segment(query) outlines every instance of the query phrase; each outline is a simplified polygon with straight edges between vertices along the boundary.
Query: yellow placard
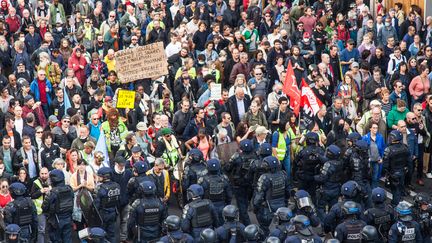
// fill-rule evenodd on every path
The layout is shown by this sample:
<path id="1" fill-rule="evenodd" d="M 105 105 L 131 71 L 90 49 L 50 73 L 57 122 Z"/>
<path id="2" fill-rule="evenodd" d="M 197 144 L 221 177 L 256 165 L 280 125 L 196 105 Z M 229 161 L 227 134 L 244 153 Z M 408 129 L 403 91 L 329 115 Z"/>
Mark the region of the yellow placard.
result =
<path id="1" fill-rule="evenodd" d="M 135 98 L 135 91 L 123 90 L 119 90 L 117 100 L 116 107 L 119 108 L 129 108 L 133 109 L 134 108 Z"/>

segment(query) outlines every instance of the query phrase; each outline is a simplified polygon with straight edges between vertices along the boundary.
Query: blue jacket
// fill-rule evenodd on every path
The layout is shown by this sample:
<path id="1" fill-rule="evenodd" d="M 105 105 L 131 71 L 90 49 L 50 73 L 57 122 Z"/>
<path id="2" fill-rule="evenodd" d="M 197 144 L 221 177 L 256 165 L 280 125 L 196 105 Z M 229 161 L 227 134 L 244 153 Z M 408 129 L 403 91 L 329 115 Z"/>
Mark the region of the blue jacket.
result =
<path id="1" fill-rule="evenodd" d="M 398 96 L 395 92 L 396 91 L 392 91 L 392 92 L 389 97 L 389 98 L 391 105 L 392 106 L 396 105 L 397 99 L 402 99 L 407 104 L 408 104 L 408 100 L 406 92 L 404 91 L 401 92 L 401 97 Z"/>
<path id="2" fill-rule="evenodd" d="M 417 137 L 412 129 L 408 129 L 407 127 L 407 145 L 412 159 L 413 156 L 418 157 L 418 141 Z"/>
<path id="3" fill-rule="evenodd" d="M 31 91 L 34 95 L 35 102 L 40 101 L 40 95 L 38 83 L 37 79 L 35 79 L 31 82 L 30 87 Z M 51 103 L 51 97 L 50 93 L 52 93 L 53 89 L 53 88 L 50 81 L 47 79 L 45 79 L 46 87 L 48 87 L 49 91 L 47 93 L 46 91 L 47 98 L 47 102 L 49 106 Z"/>
<path id="4" fill-rule="evenodd" d="M 384 138 L 380 133 L 377 133 L 376 137 L 376 141 L 375 141 L 377 145 L 380 157 L 383 158 L 384 154 L 384 151 L 386 146 Z M 370 147 L 371 139 L 370 135 L 371 136 L 370 132 L 363 136 L 362 140 L 366 141 Z"/>
<path id="5" fill-rule="evenodd" d="M 42 39 L 38 33 L 34 33 L 34 35 L 32 36 L 28 33 L 25 37 L 24 41 L 27 49 L 27 53 L 30 55 L 41 46 L 42 40 Z"/>

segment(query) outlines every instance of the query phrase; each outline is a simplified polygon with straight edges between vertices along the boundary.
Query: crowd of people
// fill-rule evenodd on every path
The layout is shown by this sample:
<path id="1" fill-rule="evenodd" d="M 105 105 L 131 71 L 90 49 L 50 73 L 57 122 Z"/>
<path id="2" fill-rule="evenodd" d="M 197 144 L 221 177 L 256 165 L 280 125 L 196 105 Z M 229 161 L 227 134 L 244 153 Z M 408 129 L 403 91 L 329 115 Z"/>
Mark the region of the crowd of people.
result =
<path id="1" fill-rule="evenodd" d="M 333 242 L 432 242 L 432 207 L 429 193 L 432 176 L 432 84 L 432 19 L 417 5 L 406 6 L 398 2 L 386 7 L 382 1 L 344 0 L 206 0 L 0 0 L 0 204 L 1 210 L 0 237 L 7 242 L 71 242 L 79 237 L 82 242 Z M 162 41 L 167 59 L 169 75 L 126 83 L 117 77 L 116 52 Z M 116 108 L 121 89 L 135 91 L 134 108 Z M 306 109 L 301 92 L 306 85 L 320 105 L 317 109 Z M 221 84 L 221 99 L 214 99 L 211 88 Z M 177 206 L 183 210 L 182 215 L 173 215 Z M 417 192 L 415 199 L 410 196 L 412 190 Z"/>

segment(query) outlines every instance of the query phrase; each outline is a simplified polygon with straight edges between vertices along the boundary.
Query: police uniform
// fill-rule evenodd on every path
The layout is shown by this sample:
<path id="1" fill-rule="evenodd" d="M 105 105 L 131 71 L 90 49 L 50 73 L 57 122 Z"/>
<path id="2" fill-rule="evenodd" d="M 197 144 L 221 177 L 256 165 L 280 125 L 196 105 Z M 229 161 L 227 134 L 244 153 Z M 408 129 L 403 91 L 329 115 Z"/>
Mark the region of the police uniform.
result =
<path id="1" fill-rule="evenodd" d="M 119 205 L 120 199 L 120 185 L 115 182 L 110 180 L 112 171 L 112 169 L 108 167 L 103 167 L 98 170 L 98 176 L 102 177 L 103 179 L 102 183 L 96 188 L 95 205 L 97 210 L 98 210 L 103 222 L 102 228 L 106 231 L 108 241 L 113 242 L 115 241 L 115 228 L 116 220 L 118 212 L 117 210 Z"/>
<path id="2" fill-rule="evenodd" d="M 72 243 L 71 229 L 72 231 L 72 220 L 73 204 L 74 196 L 73 189 L 68 185 L 64 185 L 64 173 L 60 170 L 55 169 L 50 172 L 50 178 L 52 189 L 49 194 L 45 198 L 42 207 L 43 213 L 47 214 L 47 229 L 49 233 L 49 237 L 52 243 Z"/>
<path id="3" fill-rule="evenodd" d="M 285 241 L 285 243 L 301 243 L 305 242 L 316 243 L 320 243 L 322 242 L 321 238 L 317 235 L 315 233 L 313 230 L 310 226 L 310 222 L 309 220 L 306 216 L 302 215 L 296 215 L 292 220 L 292 235 L 288 236 Z"/>
<path id="4" fill-rule="evenodd" d="M 312 227 L 317 227 L 320 225 L 321 221 L 318 217 L 316 213 L 315 206 L 313 205 L 311 197 L 307 191 L 303 190 L 299 190 L 295 193 L 294 197 L 295 203 L 295 207 L 293 210 L 293 215 L 302 215 L 307 216 L 309 220 Z"/>
<path id="5" fill-rule="evenodd" d="M 280 169 L 280 164 L 276 157 L 272 156 L 269 156 L 264 159 L 264 163 L 267 167 L 268 172 L 264 174 L 259 178 L 257 188 L 253 200 L 254 211 L 256 212 L 256 215 L 261 228 L 267 236 L 269 232 L 269 226 L 272 220 L 274 212 L 279 208 L 286 206 L 290 195 L 288 178 L 285 172 Z"/>
<path id="6" fill-rule="evenodd" d="M 428 202 L 430 202 L 430 198 L 426 195 L 424 193 L 420 193 L 416 195 L 414 199 L 415 203 L 415 207 L 413 211 L 414 220 L 418 223 L 419 223 L 423 239 L 425 243 L 429 243 L 432 242 L 432 205 Z M 422 209 L 422 205 L 427 207 L 424 208 L 426 209 Z"/>
<path id="7" fill-rule="evenodd" d="M 189 154 L 190 162 L 185 164 L 184 173 L 182 180 L 182 184 L 184 191 L 191 185 L 197 183 L 199 178 L 204 177 L 208 172 L 206 164 L 203 161 L 203 155 L 201 151 L 197 149 L 190 149 Z"/>
<path id="8" fill-rule="evenodd" d="M 156 185 L 150 181 L 146 181 L 141 184 L 141 188 L 144 198 L 136 199 L 132 206 L 129 217 L 128 226 L 128 231 L 130 236 L 134 231 L 134 242 L 140 243 L 144 243 L 153 240 L 158 239 L 162 230 L 161 226 L 161 222 L 165 219 L 166 215 L 165 205 L 162 202 L 156 195 Z"/>
<path id="9" fill-rule="evenodd" d="M 229 176 L 233 190 L 239 210 L 240 220 L 244 225 L 250 225 L 250 219 L 248 213 L 249 200 L 252 198 L 253 190 L 248 179 L 249 170 L 252 163 L 257 157 L 253 147 L 252 141 L 248 139 L 245 139 L 240 142 L 240 148 L 241 152 L 236 152 L 232 157 L 229 162 L 225 164 L 224 170 L 226 171 Z"/>
<path id="10" fill-rule="evenodd" d="M 321 165 L 323 161 L 324 151 L 321 147 L 317 145 L 319 139 L 318 134 L 312 132 L 308 132 L 305 137 L 306 137 L 306 147 L 302 149 L 296 157 L 294 163 L 297 168 L 297 173 L 296 173 L 299 184 L 299 189 L 305 190 L 310 194 L 312 199 L 315 200 L 315 194 L 317 187 L 317 185 L 314 179 L 314 175 L 318 174 Z"/>
<path id="11" fill-rule="evenodd" d="M 38 226 L 37 213 L 36 208 L 32 200 L 29 198 L 24 197 L 26 190 L 25 185 L 19 182 L 16 182 L 11 184 L 9 189 L 14 200 L 7 204 L 4 210 L 4 222 L 6 225 L 13 224 L 17 224 L 20 228 L 20 239 L 24 240 L 28 240 L 32 241 L 36 238 Z"/>
<path id="12" fill-rule="evenodd" d="M 258 157 L 258 159 L 253 159 L 250 165 L 249 172 L 247 175 L 248 180 L 253 182 L 252 183 L 253 190 L 256 190 L 259 177 L 266 172 L 264 167 L 263 164 L 263 159 L 268 156 L 272 156 L 272 148 L 271 144 L 267 143 L 262 143 L 264 144 L 261 144 L 257 153 Z"/>
<path id="13" fill-rule="evenodd" d="M 4 232 L 5 230 L 5 242 L 8 243 L 18 243 L 22 242 L 19 238 L 20 230 L 21 230 L 18 224 L 9 224 L 5 227 Z"/>
<path id="14" fill-rule="evenodd" d="M 275 237 L 277 238 L 282 242 L 286 239 L 289 233 L 291 225 L 292 225 L 290 221 L 293 216 L 293 213 L 291 209 L 287 207 L 281 207 L 276 211 L 274 220 L 275 226 L 275 228 L 270 232 L 269 236 L 271 237 Z"/>
<path id="15" fill-rule="evenodd" d="M 389 141 L 391 144 L 384 150 L 383 163 L 383 170 L 389 178 L 391 185 L 391 191 L 393 195 L 393 198 L 391 202 L 394 207 L 400 202 L 404 189 L 405 167 L 407 167 L 411 158 L 408 146 L 402 143 L 401 144 L 402 136 L 400 132 L 394 129 L 389 135 Z"/>
<path id="16" fill-rule="evenodd" d="M 204 199 L 208 199 L 211 200 L 218 214 L 218 226 L 223 224 L 222 214 L 223 208 L 231 203 L 232 197 L 232 189 L 230 185 L 229 180 L 227 176 L 220 172 L 221 166 L 219 160 L 215 159 L 210 159 L 207 163 L 208 173 L 207 175 L 198 179 L 198 184 L 202 186 L 204 190 Z"/>
<path id="17" fill-rule="evenodd" d="M 133 165 L 134 178 L 133 176 L 128 182 L 127 187 L 127 191 L 130 205 L 135 202 L 136 199 L 141 198 L 141 196 L 139 193 L 140 184 L 145 181 L 150 181 L 154 182 L 153 178 L 146 175 L 146 171 L 147 171 L 149 167 L 144 163 L 142 162 L 138 162 Z"/>
<path id="18" fill-rule="evenodd" d="M 321 185 L 320 195 L 317 195 L 317 203 L 318 215 L 323 221 L 325 213 L 325 209 L 327 206 L 330 207 L 336 203 L 340 192 L 341 181 L 341 177 L 343 173 L 343 164 L 339 157 L 341 153 L 340 148 L 335 145 L 330 145 L 327 149 L 326 156 L 329 160 L 323 166 L 321 170 L 320 174 L 314 176 L 315 181 Z"/>
<path id="19" fill-rule="evenodd" d="M 371 207 L 371 200 L 369 196 L 371 193 L 371 189 L 370 185 L 371 181 L 371 169 L 369 161 L 368 146 L 367 142 L 363 140 L 359 140 L 355 142 L 355 145 L 351 157 L 349 161 L 348 168 L 350 179 L 357 182 L 361 189 L 361 192 L 363 196 L 362 204 L 365 209 Z"/>
<path id="20" fill-rule="evenodd" d="M 400 202 L 396 208 L 396 212 L 398 216 L 398 220 L 391 227 L 389 233 L 389 243 L 397 243 L 395 242 L 402 243 L 400 242 L 407 243 L 422 243 L 423 241 L 422 235 L 421 233 L 419 224 L 413 220 L 412 216 L 412 212 L 410 206 L 404 202 Z"/>
<path id="21" fill-rule="evenodd" d="M 363 220 L 358 219 L 361 213 L 357 203 L 352 201 L 347 201 L 343 204 L 342 208 L 344 216 L 344 221 L 336 227 L 335 233 L 335 237 L 341 242 L 352 243 L 357 243 L 361 241 L 361 234 L 363 227 L 367 225 Z"/>
<path id="22" fill-rule="evenodd" d="M 167 234 L 161 238 L 160 239 L 159 241 L 165 243 L 179 242 L 186 243 L 193 243 L 194 241 L 193 237 L 186 233 L 183 233 L 180 228 L 181 220 L 178 216 L 174 215 L 170 215 L 165 219 L 164 224 L 165 227 L 167 231 Z"/>
<path id="23" fill-rule="evenodd" d="M 353 201 L 359 203 L 357 198 L 359 194 L 360 189 L 358 184 L 354 181 L 348 181 L 341 186 L 341 193 L 343 198 L 341 202 L 338 202 L 331 207 L 328 213 L 324 219 L 324 231 L 327 233 L 334 231 L 335 227 L 343 221 L 343 213 L 342 208 L 343 204 L 347 201 Z M 357 205 L 360 212 L 363 212 L 361 205 Z"/>
<path id="24" fill-rule="evenodd" d="M 364 212 L 364 216 L 365 222 L 369 225 L 374 226 L 377 230 L 378 234 L 378 238 L 384 242 L 386 242 L 388 238 L 388 232 L 392 224 L 394 223 L 395 219 L 393 211 L 395 210 L 385 203 L 386 195 L 384 189 L 378 187 L 372 190 L 371 198 L 373 202 L 373 207 L 368 209 Z"/>
<path id="25" fill-rule="evenodd" d="M 200 185 L 194 184 L 188 188 L 187 192 L 187 196 L 189 203 L 185 205 L 183 210 L 181 227 L 183 231 L 191 234 L 196 241 L 200 238 L 200 233 L 203 229 L 207 228 L 211 228 L 217 226 L 217 213 L 211 201 L 207 199 L 201 199 L 204 193 L 203 189 Z"/>
<path id="26" fill-rule="evenodd" d="M 217 235 L 218 242 L 223 243 L 236 243 L 236 242 L 240 243 L 244 241 L 243 233 L 245 226 L 238 221 L 239 212 L 237 207 L 233 205 L 229 205 L 223 208 L 223 216 L 224 224 L 216 229 L 215 231 Z"/>

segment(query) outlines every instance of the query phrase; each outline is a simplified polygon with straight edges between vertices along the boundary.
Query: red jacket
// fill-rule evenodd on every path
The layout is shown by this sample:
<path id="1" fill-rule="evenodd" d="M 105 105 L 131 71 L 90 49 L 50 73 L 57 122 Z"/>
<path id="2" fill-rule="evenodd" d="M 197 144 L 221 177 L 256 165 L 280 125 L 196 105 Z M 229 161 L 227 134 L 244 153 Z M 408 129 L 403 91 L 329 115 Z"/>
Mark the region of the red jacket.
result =
<path id="1" fill-rule="evenodd" d="M 6 18 L 6 23 L 8 24 L 9 28 L 9 32 L 12 34 L 16 33 L 19 29 L 21 25 L 20 21 L 17 15 L 15 15 L 12 17 L 10 16 Z"/>
<path id="2" fill-rule="evenodd" d="M 85 69 L 86 68 L 82 69 L 80 67 L 81 64 L 84 68 L 87 64 L 87 62 L 84 56 L 84 54 L 83 52 L 79 58 L 76 55 L 76 49 L 75 47 L 70 58 L 69 59 L 68 64 L 68 68 L 73 69 L 76 77 L 83 88 L 83 86 L 86 80 Z"/>

